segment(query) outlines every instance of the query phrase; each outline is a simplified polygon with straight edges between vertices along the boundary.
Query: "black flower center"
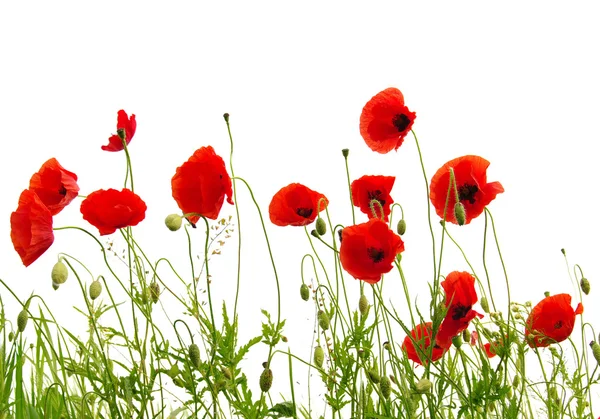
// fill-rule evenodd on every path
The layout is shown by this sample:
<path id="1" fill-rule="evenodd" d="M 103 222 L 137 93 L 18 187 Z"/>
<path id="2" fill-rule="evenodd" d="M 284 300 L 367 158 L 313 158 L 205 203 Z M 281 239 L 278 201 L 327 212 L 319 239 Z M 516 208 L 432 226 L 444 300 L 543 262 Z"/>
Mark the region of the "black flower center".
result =
<path id="1" fill-rule="evenodd" d="M 66 196 L 67 192 L 67 190 L 64 185 L 65 184 L 61 184 L 59 189 L 58 192 L 60 195 L 65 196 Z"/>
<path id="2" fill-rule="evenodd" d="M 564 323 L 560 320 L 558 321 L 554 324 L 554 329 L 558 329 L 562 328 L 563 324 Z"/>
<path id="3" fill-rule="evenodd" d="M 466 183 L 459 187 L 458 188 L 459 200 L 462 201 L 469 201 L 470 205 L 475 203 L 475 195 L 478 191 L 478 189 L 477 185 L 471 185 Z"/>
<path id="4" fill-rule="evenodd" d="M 311 215 L 313 211 L 313 209 L 311 208 L 297 208 L 296 210 L 296 214 L 304 218 L 309 218 Z"/>
<path id="5" fill-rule="evenodd" d="M 465 317 L 470 310 L 471 310 L 472 306 L 464 306 L 460 304 L 456 304 L 458 305 L 453 306 L 452 313 L 452 319 L 455 320 L 459 320 Z"/>
<path id="6" fill-rule="evenodd" d="M 377 190 L 373 191 L 368 191 L 368 195 L 369 201 L 374 200 L 372 199 L 377 200 L 383 207 L 385 204 L 385 200 L 383 199 L 381 199 L 382 192 L 380 190 Z"/>
<path id="7" fill-rule="evenodd" d="M 392 124 L 396 127 L 399 132 L 403 132 L 407 128 L 410 123 L 410 119 L 404 114 L 396 114 L 393 118 L 392 120 Z"/>
<path id="8" fill-rule="evenodd" d="M 376 263 L 380 262 L 385 257 L 384 252 L 382 249 L 378 249 L 373 247 L 369 247 L 367 250 L 368 255 L 371 260 Z"/>

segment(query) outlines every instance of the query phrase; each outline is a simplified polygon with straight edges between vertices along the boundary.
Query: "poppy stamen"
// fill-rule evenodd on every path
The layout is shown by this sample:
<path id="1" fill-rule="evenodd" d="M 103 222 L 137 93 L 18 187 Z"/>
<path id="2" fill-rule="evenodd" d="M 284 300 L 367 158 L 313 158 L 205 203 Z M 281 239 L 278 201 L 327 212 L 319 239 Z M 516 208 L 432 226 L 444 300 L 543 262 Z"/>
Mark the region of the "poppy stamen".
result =
<path id="1" fill-rule="evenodd" d="M 554 324 L 554 329 L 558 329 L 562 328 L 563 324 L 564 323 L 560 320 L 558 321 Z"/>
<path id="2" fill-rule="evenodd" d="M 368 247 L 367 251 L 369 258 L 373 260 L 373 262 L 377 263 L 381 261 L 384 257 L 385 255 L 383 249 L 379 249 L 372 247 Z"/>
<path id="3" fill-rule="evenodd" d="M 296 214 L 304 218 L 309 218 L 311 215 L 313 211 L 313 209 L 311 208 L 297 208 L 296 210 Z"/>
<path id="4" fill-rule="evenodd" d="M 66 196 L 67 192 L 67 190 L 65 186 L 63 185 L 65 184 L 61 184 L 59 189 L 58 192 L 60 195 L 65 196 Z"/>
<path id="5" fill-rule="evenodd" d="M 452 319 L 455 320 L 459 320 L 465 317 L 468 313 L 471 310 L 472 306 L 466 306 L 458 304 L 457 305 L 453 307 Z"/>
<path id="6" fill-rule="evenodd" d="M 385 199 L 381 199 L 382 192 L 380 190 L 377 190 L 373 191 L 368 191 L 368 195 L 369 201 L 372 200 L 377 200 L 383 207 L 385 204 Z"/>
<path id="7" fill-rule="evenodd" d="M 471 185 L 466 183 L 459 187 L 458 188 L 458 193 L 460 201 L 467 201 L 471 204 L 475 204 L 475 195 L 479 190 L 477 185 Z"/>
<path id="8" fill-rule="evenodd" d="M 409 125 L 411 121 L 407 115 L 403 114 L 398 114 L 394 116 L 392 120 L 392 124 L 396 127 L 399 132 L 403 132 Z"/>

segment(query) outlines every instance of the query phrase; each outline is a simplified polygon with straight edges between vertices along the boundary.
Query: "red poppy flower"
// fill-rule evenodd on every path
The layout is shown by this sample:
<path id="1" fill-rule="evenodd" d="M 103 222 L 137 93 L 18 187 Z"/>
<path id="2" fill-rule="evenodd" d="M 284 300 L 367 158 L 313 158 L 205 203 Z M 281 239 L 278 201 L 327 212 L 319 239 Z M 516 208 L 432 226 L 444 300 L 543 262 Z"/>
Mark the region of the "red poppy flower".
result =
<path id="1" fill-rule="evenodd" d="M 391 271 L 393 262 L 398 254 L 404 251 L 404 244 L 401 238 L 391 230 L 386 223 L 378 218 L 374 218 L 365 223 L 347 227 L 342 230 L 340 252 L 340 260 L 343 268 L 356 279 L 363 280 L 371 284 L 379 282 L 383 274 Z"/>
<path id="2" fill-rule="evenodd" d="M 447 313 L 436 335 L 436 342 L 441 346 L 445 346 L 451 343 L 452 338 L 467 329 L 470 322 L 475 316 L 484 317 L 471 308 L 477 302 L 478 298 L 474 288 L 475 278 L 467 272 L 462 272 L 454 271 L 449 274 L 441 284 L 446 294 L 446 301 Z"/>
<path id="3" fill-rule="evenodd" d="M 391 204 L 394 202 L 390 195 L 390 193 L 395 181 L 395 177 L 391 176 L 369 176 L 367 175 L 353 181 L 351 185 L 351 189 L 353 204 L 359 207 L 362 212 L 368 215 L 369 218 L 381 218 L 381 211 L 379 206 L 375 205 L 375 217 L 371 211 L 370 204 L 372 200 L 378 200 L 383 209 L 384 219 L 387 222 L 389 218 Z"/>
<path id="4" fill-rule="evenodd" d="M 411 332 L 412 339 L 408 336 L 405 337 L 402 346 L 403 351 L 404 351 L 409 359 L 421 365 L 425 365 L 429 362 L 427 357 L 431 348 L 432 322 L 418 324 Z M 436 343 L 433 348 L 431 359 L 434 362 L 440 359 L 448 349 L 449 345 L 443 347 Z M 417 346 L 422 350 L 418 351 L 413 344 L 413 339 L 417 342 Z"/>
<path id="5" fill-rule="evenodd" d="M 135 117 L 135 114 L 132 114 L 130 118 L 124 110 L 119 110 L 118 112 L 117 131 L 122 130 L 124 131 L 126 145 L 127 144 L 128 146 L 135 133 L 137 125 Z M 118 134 L 113 134 L 109 139 L 109 144 L 100 148 L 106 151 L 115 152 L 120 151 L 124 149 L 123 144 L 121 138 Z"/>
<path id="6" fill-rule="evenodd" d="M 483 345 L 483 347 L 487 357 L 490 358 L 494 358 L 492 357 L 496 356 L 496 344 L 492 345 L 491 343 L 487 343 Z"/>
<path id="7" fill-rule="evenodd" d="M 30 181 L 29 189 L 37 194 L 37 195 L 50 211 L 52 215 L 56 215 L 78 195 L 79 187 L 77 184 L 77 176 L 73 173 L 63 168 L 55 158 L 51 158 L 43 164 L 39 171 L 33 175 Z"/>
<path id="8" fill-rule="evenodd" d="M 546 297 L 535 306 L 526 320 L 525 335 L 530 347 L 545 347 L 556 342 L 561 342 L 567 339 L 571 334 L 574 328 L 575 322 L 575 316 L 583 313 L 583 307 L 580 302 L 574 311 L 571 305 L 571 296 L 568 294 L 557 294 L 557 295 Z"/>
<path id="9" fill-rule="evenodd" d="M 447 207 L 446 202 L 450 185 L 450 168 L 453 168 L 459 199 L 465 209 L 466 215 L 465 224 L 469 223 L 483 212 L 485 207 L 500 193 L 504 192 L 502 185 L 498 182 L 487 183 L 486 171 L 490 163 L 479 156 L 468 155 L 451 160 L 443 165 L 432 178 L 430 188 L 430 199 L 439 217 L 443 218 L 446 211 L 445 220 L 457 224 L 454 212 L 454 207 L 456 202 L 454 190 L 451 188 Z"/>
<path id="10" fill-rule="evenodd" d="M 34 192 L 29 190 L 25 190 L 20 194 L 17 210 L 11 214 L 10 222 L 11 224 L 11 240 L 24 265 L 28 266 L 36 260 L 52 245 L 54 238 L 52 227 L 52 215 L 46 206 Z"/>
<path id="11" fill-rule="evenodd" d="M 184 214 L 196 214 L 187 216 L 188 220 L 194 224 L 203 216 L 210 219 L 217 219 L 226 195 L 228 204 L 233 204 L 232 195 L 232 181 L 226 170 L 225 163 L 221 157 L 216 154 L 212 146 L 199 148 L 182 166 L 177 168 L 176 172 L 171 181 L 173 197 Z"/>
<path id="12" fill-rule="evenodd" d="M 98 228 L 100 235 L 105 235 L 112 234 L 118 229 L 130 226 L 135 226 L 145 218 L 146 205 L 142 199 L 129 189 L 124 189 L 120 191 L 113 189 L 99 190 L 92 193 L 82 202 L 80 209 L 84 219 L 97 228 Z"/>
<path id="13" fill-rule="evenodd" d="M 410 111 L 404 104 L 404 97 L 400 90 L 396 88 L 389 88 L 382 91 L 369 100 L 362 110 L 360 121 L 360 132 L 367 145 L 372 150 L 384 154 L 400 147 L 406 135 L 410 130 L 416 117 L 415 113 Z"/>
<path id="14" fill-rule="evenodd" d="M 327 208 L 329 202 L 324 195 L 298 183 L 293 183 L 279 190 L 273 197 L 269 206 L 269 215 L 272 223 L 279 226 L 305 226 L 310 224 L 316 219 L 318 212 Z"/>

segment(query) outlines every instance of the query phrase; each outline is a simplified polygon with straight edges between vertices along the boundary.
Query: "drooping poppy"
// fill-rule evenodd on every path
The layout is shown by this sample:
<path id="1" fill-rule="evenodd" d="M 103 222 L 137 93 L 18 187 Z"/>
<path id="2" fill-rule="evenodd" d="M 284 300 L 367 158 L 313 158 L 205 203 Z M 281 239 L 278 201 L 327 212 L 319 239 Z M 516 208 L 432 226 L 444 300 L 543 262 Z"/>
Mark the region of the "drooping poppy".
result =
<path id="1" fill-rule="evenodd" d="M 432 322 L 418 324 L 411 332 L 412 340 L 410 336 L 406 336 L 401 347 L 409 359 L 421 365 L 425 365 L 429 362 L 428 357 L 431 350 L 431 361 L 435 362 L 440 359 L 449 348 L 451 346 L 442 346 L 436 343 L 434 345 L 433 350 L 431 348 Z M 417 347 L 420 348 L 420 352 L 414 345 L 413 340 L 417 343 Z"/>
<path id="2" fill-rule="evenodd" d="M 468 155 L 451 160 L 446 163 L 436 172 L 431 181 L 430 188 L 430 199 L 438 215 L 444 219 L 444 211 L 446 215 L 445 220 L 458 225 L 454 212 L 456 200 L 456 194 L 450 184 L 450 169 L 453 168 L 459 200 L 463 205 L 466 213 L 465 224 L 469 224 L 471 220 L 481 215 L 487 205 L 500 193 L 505 191 L 499 182 L 487 182 L 486 170 L 490 164 L 486 159 L 473 155 Z M 446 204 L 449 188 L 450 192 L 447 207 Z"/>
<path id="3" fill-rule="evenodd" d="M 365 223 L 343 228 L 341 235 L 340 260 L 343 268 L 355 278 L 372 284 L 380 282 L 382 274 L 392 271 L 393 262 L 398 254 L 404 251 L 404 244 L 401 238 L 391 230 L 385 222 L 377 218 L 374 218 Z"/>
<path id="4" fill-rule="evenodd" d="M 119 110 L 118 113 L 117 128 L 117 132 L 121 131 L 125 137 L 125 141 L 128 146 L 133 137 L 135 133 L 137 125 L 136 121 L 135 114 L 132 114 L 130 118 L 124 110 Z M 122 140 L 119 134 L 114 134 L 108 138 L 109 144 L 101 147 L 105 151 L 115 152 L 123 150 L 124 148 Z"/>
<path id="5" fill-rule="evenodd" d="M 368 215 L 369 218 L 381 218 L 381 208 L 377 205 L 374 206 L 375 215 L 370 206 L 372 200 L 376 200 L 380 203 L 383 210 L 383 215 L 386 222 L 389 220 L 390 210 L 390 205 L 394 202 L 390 195 L 390 193 L 395 181 L 395 177 L 391 176 L 374 176 L 366 175 L 353 181 L 351 185 L 351 191 L 353 204 L 359 207 L 362 212 Z"/>
<path id="6" fill-rule="evenodd" d="M 316 219 L 318 212 L 327 208 L 329 202 L 324 195 L 298 183 L 292 183 L 279 190 L 273 197 L 269 206 L 269 214 L 271 222 L 278 226 L 305 226 L 310 224 Z"/>
<path id="7" fill-rule="evenodd" d="M 55 158 L 51 158 L 42 165 L 39 171 L 32 176 L 29 185 L 29 189 L 37 194 L 40 199 L 46 206 L 52 215 L 56 215 L 75 198 L 78 196 L 79 188 L 76 174 L 66 170 L 58 162 Z"/>
<path id="8" fill-rule="evenodd" d="M 20 194 L 17 210 L 11 214 L 10 220 L 11 226 L 11 240 L 24 265 L 28 266 L 36 260 L 52 245 L 54 238 L 52 227 L 53 221 L 51 213 L 36 193 L 30 190 L 25 190 Z"/>
<path id="9" fill-rule="evenodd" d="M 583 313 L 583 305 L 579 303 L 574 311 L 571 305 L 571 295 L 564 293 L 546 297 L 542 300 L 533 308 L 526 321 L 525 332 L 525 336 L 530 347 L 546 347 L 553 343 L 561 342 L 567 339 L 571 334 L 574 328 L 575 322 L 575 316 Z"/>
<path id="10" fill-rule="evenodd" d="M 187 161 L 177 168 L 176 172 L 171 181 L 172 195 L 180 209 L 186 214 L 187 219 L 194 224 L 203 216 L 210 219 L 217 219 L 226 196 L 228 204 L 233 204 L 232 195 L 233 195 L 231 179 L 227 172 L 224 160 L 216 154 L 212 146 L 198 148 Z"/>
<path id="11" fill-rule="evenodd" d="M 120 191 L 113 189 L 103 190 L 99 190 L 92 193 L 82 202 L 80 209 L 84 219 L 97 228 L 98 228 L 100 235 L 106 235 L 114 233 L 118 229 L 136 225 L 144 219 L 147 207 L 143 200 L 136 194 L 130 190 L 126 188 Z"/>
<path id="12" fill-rule="evenodd" d="M 477 302 L 478 298 L 474 287 L 475 279 L 470 273 L 454 271 L 449 274 L 441 283 L 446 295 L 445 303 L 447 308 L 446 316 L 442 322 L 436 336 L 436 343 L 441 346 L 445 346 L 450 344 L 453 338 L 467 329 L 471 320 L 477 316 L 482 319 L 483 315 L 473 310 L 472 306 Z"/>
<path id="13" fill-rule="evenodd" d="M 416 117 L 416 113 L 412 112 L 405 106 L 403 95 L 399 89 L 395 88 L 387 88 L 371 98 L 363 108 L 360 119 L 360 132 L 367 145 L 370 149 L 379 153 L 384 154 L 399 148 L 403 142 L 405 137 L 410 130 Z"/>

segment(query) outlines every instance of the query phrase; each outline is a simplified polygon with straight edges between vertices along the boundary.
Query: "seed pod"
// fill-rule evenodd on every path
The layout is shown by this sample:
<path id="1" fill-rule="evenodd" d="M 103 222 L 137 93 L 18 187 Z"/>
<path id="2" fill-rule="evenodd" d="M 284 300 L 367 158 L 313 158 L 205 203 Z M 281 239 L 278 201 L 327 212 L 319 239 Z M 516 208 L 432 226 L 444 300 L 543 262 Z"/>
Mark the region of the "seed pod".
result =
<path id="1" fill-rule="evenodd" d="M 259 385 L 262 392 L 268 392 L 272 385 L 273 379 L 273 374 L 271 369 L 269 368 L 265 368 L 260 376 L 259 381 Z"/>
<path id="2" fill-rule="evenodd" d="M 321 310 L 319 310 L 317 318 L 318 319 L 318 323 L 322 330 L 328 330 L 330 325 L 330 321 L 329 317 L 325 311 Z"/>
<path id="3" fill-rule="evenodd" d="M 417 393 L 422 394 L 428 392 L 429 392 L 432 387 L 433 383 L 426 378 L 422 378 L 416 383 L 416 387 Z"/>
<path id="4" fill-rule="evenodd" d="M 176 214 L 171 214 L 167 216 L 165 220 L 165 224 L 170 231 L 176 231 L 180 229 L 182 224 L 182 218 L 180 215 Z"/>
<path id="5" fill-rule="evenodd" d="M 406 231 L 406 221 L 403 219 L 401 219 L 397 224 L 397 233 L 402 236 Z"/>
<path id="6" fill-rule="evenodd" d="M 480 300 L 480 304 L 484 312 L 489 314 L 490 310 L 488 301 L 486 297 L 484 295 Z"/>
<path id="7" fill-rule="evenodd" d="M 310 296 L 310 292 L 308 287 L 307 285 L 303 283 L 300 288 L 300 295 L 303 301 L 308 301 Z"/>
<path id="8" fill-rule="evenodd" d="M 316 367 L 322 368 L 322 367 L 324 360 L 324 351 L 322 347 L 321 346 L 317 346 L 314 351 L 313 358 L 314 363 L 318 366 Z"/>
<path id="9" fill-rule="evenodd" d="M 157 303 L 159 299 L 160 295 L 160 285 L 155 281 L 153 281 L 149 286 L 151 299 L 153 303 Z"/>
<path id="10" fill-rule="evenodd" d="M 325 220 L 324 220 L 320 217 L 318 217 L 316 221 L 315 227 L 316 231 L 319 236 L 323 236 L 327 232 L 327 228 Z"/>
<path id="11" fill-rule="evenodd" d="M 379 383 L 381 379 L 380 375 L 376 366 L 373 366 L 371 369 L 367 370 L 367 374 L 368 378 L 374 383 L 377 384 Z"/>
<path id="12" fill-rule="evenodd" d="M 29 315 L 27 310 L 23 309 L 18 315 L 17 320 L 17 327 L 20 332 L 23 332 L 25 329 L 28 321 Z"/>
<path id="13" fill-rule="evenodd" d="M 369 303 L 367 298 L 363 293 L 360 297 L 358 307 L 359 305 L 359 311 L 363 317 L 367 315 L 369 311 Z"/>
<path id="14" fill-rule="evenodd" d="M 102 291 L 102 285 L 100 281 L 99 280 L 95 280 L 90 284 L 89 291 L 89 295 L 92 300 L 94 300 L 99 297 Z"/>
<path id="15" fill-rule="evenodd" d="M 380 391 L 384 398 L 388 399 L 390 397 L 391 393 L 391 384 L 390 379 L 386 376 L 382 376 L 379 384 L 380 388 Z"/>
<path id="16" fill-rule="evenodd" d="M 191 344 L 188 351 L 189 359 L 191 363 L 195 368 L 199 369 L 201 364 L 200 363 L 200 352 L 199 348 L 197 344 Z"/>
<path id="17" fill-rule="evenodd" d="M 580 282 L 581 290 L 582 290 L 584 294 L 588 295 L 590 291 L 590 284 L 588 279 L 584 277 L 583 276 Z"/>
<path id="18" fill-rule="evenodd" d="M 590 344 L 592 351 L 593 355 L 598 364 L 600 365 L 600 344 L 594 341 L 590 342 Z"/>
<path id="19" fill-rule="evenodd" d="M 466 214 L 465 209 L 463 204 L 459 201 L 458 203 L 457 201 L 454 207 L 454 214 L 458 225 L 461 226 L 465 224 L 466 218 Z"/>
<path id="20" fill-rule="evenodd" d="M 51 272 L 51 275 L 53 286 L 56 284 L 58 286 L 62 284 L 67 281 L 68 275 L 68 270 L 65 264 L 60 260 L 54 265 L 54 266 Z"/>

